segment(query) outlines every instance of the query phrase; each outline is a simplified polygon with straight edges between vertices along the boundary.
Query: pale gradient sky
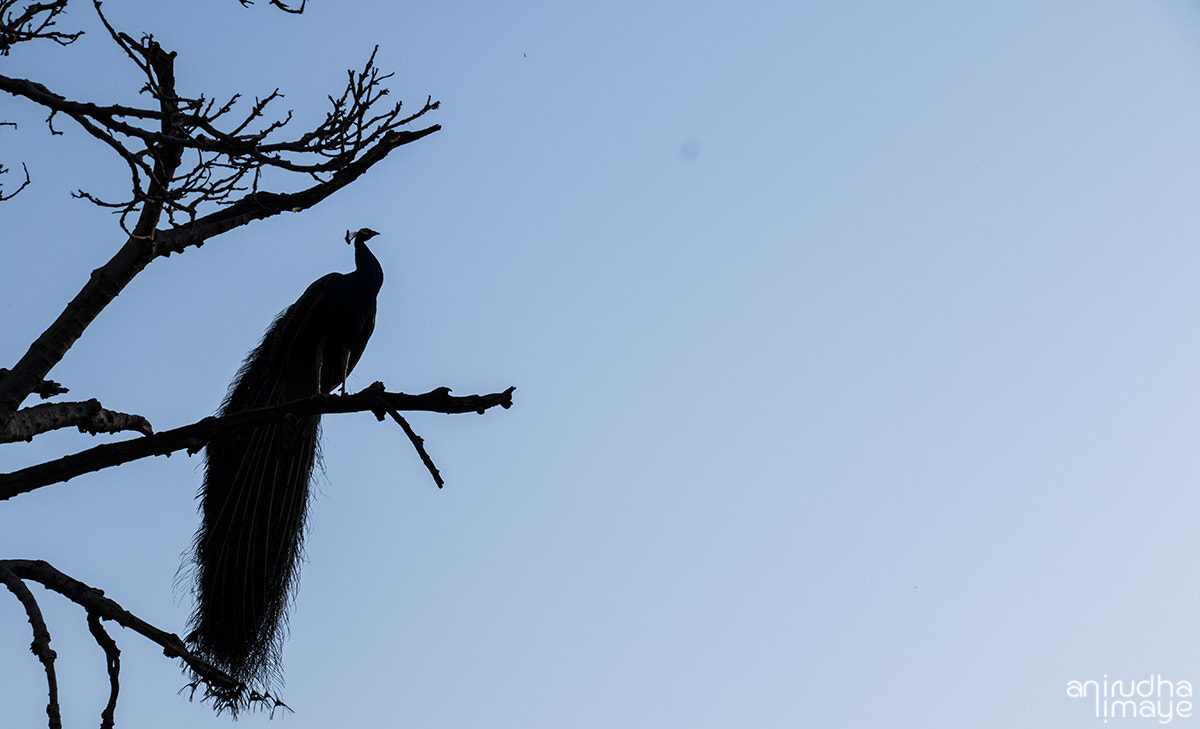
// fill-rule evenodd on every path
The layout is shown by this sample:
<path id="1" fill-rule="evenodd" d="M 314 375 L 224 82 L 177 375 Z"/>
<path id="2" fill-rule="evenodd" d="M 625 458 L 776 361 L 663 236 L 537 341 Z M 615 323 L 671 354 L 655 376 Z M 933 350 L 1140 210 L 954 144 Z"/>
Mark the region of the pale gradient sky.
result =
<path id="1" fill-rule="evenodd" d="M 1065 697 L 1070 679 L 1200 679 L 1197 494 L 1200 477 L 1200 245 L 1200 11 L 1184 0 L 1015 2 L 477 3 L 312 2 L 301 18 L 231 0 L 107 2 L 105 11 L 120 28 L 178 50 L 181 91 L 262 95 L 279 86 L 304 124 L 376 45 L 398 99 L 441 99 L 440 133 L 406 148 L 312 212 L 264 221 L 149 266 L 51 373 L 78 397 L 147 416 L 160 431 L 208 416 L 267 324 L 321 274 L 353 267 L 343 230 L 369 225 L 386 275 L 375 334 L 350 383 L 417 392 L 445 384 L 460 394 L 517 388 L 514 409 L 475 416 L 412 415 L 448 483 L 439 493 L 398 428 L 363 414 L 325 418 L 324 462 L 286 654 L 285 727 L 372 726 L 610 729 L 732 727 L 1096 727 L 1091 705 Z M 0 556 L 43 558 L 162 628 L 183 634 L 191 602 L 172 582 L 195 529 L 200 460 L 179 454 L 76 479 L 0 505 Z M 0 163 L 29 166 L 35 184 L 0 210 L 6 264 L 0 270 L 0 365 L 14 362 L 122 240 L 113 217 L 68 197 L 78 187 L 114 198 L 124 192 L 124 165 L 61 118 L 51 139 L 39 110 L 1 98 Z M 0 67 L 86 101 L 134 100 L 138 82 L 80 1 L 66 20 L 91 33 L 71 49 L 19 47 Z M 178 696 L 183 674 L 136 634 L 110 626 L 124 653 L 118 727 L 226 727 L 207 707 Z M 67 726 L 95 726 L 108 692 L 102 662 L 78 606 L 45 595 Z M 0 727 L 44 726 L 44 681 L 19 604 L 0 593 Z M 0 451 L 3 472 L 80 449 L 102 439 L 64 432 Z"/>

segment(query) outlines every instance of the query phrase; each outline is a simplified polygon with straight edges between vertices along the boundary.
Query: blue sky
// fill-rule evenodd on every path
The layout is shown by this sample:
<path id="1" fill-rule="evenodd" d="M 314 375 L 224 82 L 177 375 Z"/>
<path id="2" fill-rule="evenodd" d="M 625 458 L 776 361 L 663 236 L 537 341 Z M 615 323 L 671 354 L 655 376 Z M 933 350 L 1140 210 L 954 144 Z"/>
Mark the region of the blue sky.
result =
<path id="1" fill-rule="evenodd" d="M 73 391 L 170 429 L 208 415 L 272 318 L 321 274 L 353 267 L 343 231 L 370 225 L 386 275 L 375 334 L 350 383 L 417 392 L 446 384 L 460 394 L 517 388 L 515 408 L 479 416 L 412 415 L 448 483 L 438 492 L 400 431 L 365 414 L 325 419 L 324 461 L 286 653 L 285 726 L 589 727 L 1096 726 L 1092 705 L 1065 697 L 1068 680 L 1200 680 L 1195 518 L 1200 467 L 1200 352 L 1194 335 L 1200 265 L 1200 15 L 1185 1 L 952 3 L 445 3 L 417 9 L 385 2 L 313 3 L 302 17 L 228 3 L 106 3 L 111 21 L 178 50 L 181 89 L 262 95 L 279 86 L 302 124 L 377 45 L 398 99 L 440 99 L 442 132 L 406 148 L 312 212 L 257 223 L 149 267 L 94 324 L 52 375 Z M 77 479 L 6 503 L 0 511 L 0 555 L 46 559 L 164 629 L 184 632 L 189 596 L 172 583 L 195 528 L 200 459 L 179 454 Z M 5 97 L 0 160 L 29 163 L 34 185 L 0 210 L 6 265 L 0 268 L 0 360 L 13 362 L 122 240 L 113 218 L 67 196 L 75 187 L 118 197 L 126 184 L 120 161 L 60 120 L 51 139 L 38 111 Z M 22 48 L 3 61 L 5 75 L 34 77 L 63 94 L 91 100 L 133 100 L 137 82 L 81 2 L 67 18 L 91 33 L 73 48 Z M 177 696 L 182 674 L 137 635 L 111 628 L 124 652 L 118 726 L 224 726 L 207 708 Z M 44 595 L 69 725 L 96 723 L 107 693 L 102 661 L 77 606 Z M 0 725 L 37 726 L 44 720 L 43 677 L 16 601 L 0 597 Z M 64 432 L 1 451 L 3 471 L 90 446 L 90 437 Z"/>

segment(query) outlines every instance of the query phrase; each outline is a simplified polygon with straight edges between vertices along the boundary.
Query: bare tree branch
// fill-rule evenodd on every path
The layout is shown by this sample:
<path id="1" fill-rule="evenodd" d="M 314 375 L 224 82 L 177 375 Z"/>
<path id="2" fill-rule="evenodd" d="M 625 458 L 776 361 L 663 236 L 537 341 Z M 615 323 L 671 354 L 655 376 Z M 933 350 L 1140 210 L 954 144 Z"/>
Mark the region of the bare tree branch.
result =
<path id="1" fill-rule="evenodd" d="M 25 399 L 61 359 L 93 320 L 154 257 L 151 242 L 153 231 L 153 227 L 130 237 L 107 264 L 92 272 L 90 279 L 57 319 L 30 347 L 28 351 L 0 383 L 0 426 L 8 422 Z"/>
<path id="2" fill-rule="evenodd" d="M 380 421 L 389 410 L 438 412 L 448 414 L 475 412 L 482 413 L 493 407 L 511 408 L 514 388 L 486 395 L 452 396 L 448 388 L 439 388 L 420 395 L 385 392 L 382 383 L 375 383 L 362 391 L 351 395 L 324 395 L 275 406 L 244 411 L 224 417 L 208 417 L 196 423 L 141 438 L 98 446 L 58 459 L 9 473 L 0 474 L 0 501 L 52 484 L 66 481 L 77 476 L 151 456 L 166 455 L 185 449 L 192 453 L 198 452 L 216 434 L 277 421 L 289 416 L 357 412 L 373 412 Z"/>
<path id="3" fill-rule="evenodd" d="M 82 432 L 94 435 L 101 433 L 112 433 L 133 430 L 148 436 L 154 432 L 152 426 L 143 416 L 112 411 L 104 408 L 98 400 L 93 399 L 83 402 L 45 403 L 18 411 L 8 425 L 0 428 L 0 443 L 7 443 L 30 440 L 37 435 L 54 430 L 75 426 Z"/>
<path id="4" fill-rule="evenodd" d="M 5 194 L 0 191 L 0 202 L 4 202 L 12 199 L 18 194 L 31 184 L 31 180 L 27 166 L 22 162 L 25 179 L 17 189 L 11 193 Z M 5 174 L 10 170 L 0 165 L 0 175 Z"/>
<path id="5" fill-rule="evenodd" d="M 398 147 L 411 143 L 440 130 L 440 125 L 434 125 L 423 130 L 390 132 L 358 159 L 335 173 L 329 180 L 295 193 L 278 193 L 262 192 L 252 193 L 218 211 L 198 219 L 191 223 L 159 232 L 156 237 L 158 256 L 184 251 L 188 247 L 201 245 L 212 237 L 252 222 L 284 212 L 301 212 L 312 207 L 355 180 Z"/>
<path id="6" fill-rule="evenodd" d="M 69 389 L 54 380 L 43 380 L 34 387 L 31 394 L 38 394 L 41 399 L 47 399 L 51 397 L 69 392 Z M 0 368 L 0 380 L 2 380 L 10 371 L 6 368 Z"/>
<path id="7" fill-rule="evenodd" d="M 301 6 L 298 9 L 288 6 L 279 0 L 270 0 L 270 4 L 288 13 L 295 14 L 302 14 L 305 8 L 306 0 L 302 0 Z M 253 5 L 253 0 L 239 0 L 244 7 L 249 7 Z"/>
<path id="8" fill-rule="evenodd" d="M 48 651 L 48 658 L 38 655 L 47 666 L 48 675 L 52 675 L 53 651 L 49 649 L 49 635 L 36 604 L 23 581 L 31 580 L 85 608 L 90 616 L 114 622 L 145 637 L 160 646 L 167 658 L 180 658 L 198 678 L 209 686 L 228 690 L 238 686 L 235 681 L 218 669 L 191 653 L 177 635 L 162 630 L 139 618 L 105 595 L 102 591 L 70 577 L 42 560 L 6 559 L 0 561 L 0 579 L 22 602 L 31 616 L 36 614 L 41 628 L 35 624 L 35 654 L 39 645 L 44 646 L 43 652 Z M 56 683 L 52 681 L 52 694 L 56 703 Z M 114 664 L 110 662 L 110 673 Z"/>
<path id="9" fill-rule="evenodd" d="M 344 89 L 329 95 L 324 118 L 298 131 L 278 87 L 256 97 L 176 89 L 176 56 L 146 34 L 136 39 L 108 22 L 99 0 L 91 0 L 98 21 L 133 66 L 126 66 L 147 100 L 130 105 L 96 103 L 67 98 L 37 81 L 0 75 L 0 91 L 43 108 L 52 136 L 71 124 L 111 149 L 129 171 L 129 194 L 74 191 L 74 196 L 116 211 L 125 240 L 110 260 L 99 268 L 10 370 L 0 368 L 0 443 L 24 440 L 56 428 L 75 427 L 92 434 L 136 430 L 146 437 L 103 445 L 0 476 L 0 501 L 78 476 L 153 455 L 200 451 L 215 435 L 304 415 L 370 411 L 381 421 L 389 415 L 401 426 L 440 489 L 445 484 L 423 442 L 399 411 L 465 413 L 512 406 L 513 390 L 456 398 L 444 387 L 419 395 L 387 392 L 379 382 L 353 395 L 328 395 L 216 417 L 157 434 L 143 416 L 106 410 L 98 400 L 45 404 L 19 409 L 33 392 L 46 399 L 68 390 L 46 376 L 101 313 L 152 260 L 183 251 L 238 227 L 282 213 L 306 211 L 362 176 L 396 149 L 441 130 L 437 123 L 416 129 L 418 120 L 440 107 L 430 96 L 415 112 L 390 101 L 386 84 L 392 75 L 376 67 L 377 45 L 360 69 L 348 70 Z M 100 591 L 65 575 L 44 561 L 0 559 L 0 582 L 21 601 L 33 629 L 32 649 L 45 669 L 49 697 L 47 711 L 51 728 L 61 726 L 55 657 L 46 623 L 28 583 L 36 582 L 85 608 L 89 630 L 105 655 L 110 689 L 107 703 L 101 712 L 101 728 L 112 728 L 120 686 L 120 650 L 102 622 L 112 620 L 160 645 L 168 657 L 181 659 L 194 676 L 193 693 L 202 688 L 201 699 L 243 695 L 248 703 L 287 707 L 273 696 L 256 693 L 190 652 L 182 640 L 134 616 Z M 67 46 L 83 34 L 56 28 L 69 0 L 0 0 L 0 56 L 6 56 L 17 43 L 38 39 Z M 306 0 L 267 0 L 287 13 L 303 14 Z M 7 194 L 0 187 L 0 202 L 12 199 L 30 184 L 30 170 L 22 163 L 26 181 Z"/>
<path id="10" fill-rule="evenodd" d="M 407 421 L 393 408 L 388 408 L 387 412 L 401 427 L 409 438 L 421 458 L 423 463 L 431 474 L 438 488 L 443 488 L 444 482 L 439 471 L 424 447 L 424 439 L 418 435 Z"/>
<path id="11" fill-rule="evenodd" d="M 291 139 L 276 139 L 290 120 L 290 114 L 270 122 L 266 118 L 267 106 L 280 97 L 277 90 L 258 100 L 238 121 L 220 128 L 239 100 L 236 95 L 220 106 L 203 96 L 183 97 L 175 91 L 174 55 L 147 36 L 138 42 L 111 26 L 94 0 L 96 11 L 114 41 L 123 49 L 144 76 L 145 88 L 157 103 L 152 109 L 71 101 L 33 81 L 0 76 L 0 89 L 70 118 L 120 156 L 130 170 L 132 191 L 129 200 L 109 203 L 81 190 L 76 195 L 121 212 L 121 225 L 129 233 L 127 241 L 108 263 L 92 273 L 91 279 L 0 382 L 0 427 L 9 421 L 26 398 L 116 295 L 154 258 L 185 250 L 229 230 L 282 212 L 307 210 L 358 178 L 395 149 L 440 130 L 439 124 L 415 131 L 401 128 L 439 107 L 430 97 L 418 111 L 402 117 L 399 103 L 379 111 L 375 108 L 388 93 L 382 84 L 391 76 L 376 69 L 374 51 L 361 71 L 349 71 L 346 88 L 339 97 L 330 97 L 331 109 L 318 126 Z M 316 183 L 297 192 L 270 192 L 257 189 L 260 175 L 267 168 L 302 175 Z M 188 168 L 180 168 L 186 152 L 195 157 Z M 171 227 L 156 231 L 164 213 Z M 136 223 L 129 229 L 124 221 L 136 213 Z M 216 206 L 216 210 L 200 215 L 204 206 Z"/>
<path id="12" fill-rule="evenodd" d="M 61 729 L 61 713 L 59 704 L 57 679 L 54 663 L 56 655 L 50 644 L 51 637 L 36 600 L 18 574 L 4 562 L 0 562 L 0 580 L 20 601 L 25 610 L 33 631 L 33 639 L 30 649 L 43 665 L 47 677 L 48 691 L 48 699 L 47 712 L 51 729 Z"/>
<path id="13" fill-rule="evenodd" d="M 50 40 L 61 45 L 68 45 L 82 36 L 82 32 L 67 33 L 53 30 L 58 17 L 66 8 L 68 0 L 52 0 L 48 2 L 32 2 L 28 0 L 0 0 L 0 56 L 8 56 L 14 44 L 35 39 Z"/>
<path id="14" fill-rule="evenodd" d="M 292 139 L 276 138 L 292 119 L 291 111 L 271 122 L 265 118 L 269 104 L 283 97 L 277 89 L 257 101 L 230 130 L 223 130 L 216 123 L 233 111 L 240 96 L 234 95 L 221 106 L 201 95 L 193 98 L 176 97 L 172 88 L 169 96 L 153 66 L 142 59 L 156 44 L 148 36 L 140 44 L 108 25 L 96 2 L 96 9 L 114 41 L 121 46 L 147 78 L 146 88 L 162 106 L 169 101 L 173 109 L 150 109 L 72 101 L 34 81 L 0 76 L 0 89 L 72 118 L 88 133 L 112 148 L 129 167 L 132 181 L 130 199 L 109 203 L 81 190 L 77 196 L 128 215 L 140 205 L 151 201 L 161 203 L 172 223 L 180 213 L 192 221 L 206 204 L 227 202 L 237 193 L 257 189 L 256 181 L 263 170 L 274 168 L 324 181 L 395 131 L 439 107 L 431 98 L 416 113 L 401 117 L 401 102 L 377 112 L 376 107 L 389 91 L 381 85 L 393 75 L 381 73 L 375 65 L 376 47 L 361 71 L 348 71 L 347 86 L 339 98 L 329 97 L 331 107 L 322 123 Z M 171 180 L 163 199 L 153 197 L 143 183 L 152 177 L 153 149 L 163 145 L 196 152 L 194 163 Z M 134 141 L 144 148 L 132 149 Z"/>
<path id="15" fill-rule="evenodd" d="M 101 729 L 113 729 L 115 722 L 115 712 L 119 691 L 120 651 L 116 643 L 103 627 L 100 617 L 96 612 L 88 611 L 87 623 L 90 631 L 100 647 L 105 652 L 107 669 L 110 682 L 110 693 L 109 700 L 101 715 Z"/>

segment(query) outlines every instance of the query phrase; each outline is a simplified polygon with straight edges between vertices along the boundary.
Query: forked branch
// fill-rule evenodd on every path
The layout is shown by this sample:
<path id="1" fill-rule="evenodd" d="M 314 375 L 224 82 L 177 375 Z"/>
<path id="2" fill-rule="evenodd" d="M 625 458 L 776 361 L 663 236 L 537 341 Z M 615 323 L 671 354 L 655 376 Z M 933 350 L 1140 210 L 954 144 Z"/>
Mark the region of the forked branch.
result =
<path id="1" fill-rule="evenodd" d="M 49 726 L 60 727 L 57 680 L 54 665 L 56 654 L 50 646 L 51 637 L 36 600 L 26 585 L 27 581 L 35 582 L 79 605 L 87 611 L 89 628 L 106 656 L 110 681 L 110 699 L 102 714 L 102 726 L 111 726 L 119 684 L 119 650 L 100 624 L 101 620 L 112 621 L 143 636 L 160 646 L 167 658 L 180 658 L 203 684 L 212 689 L 227 689 L 237 686 L 236 682 L 224 673 L 190 652 L 178 636 L 158 628 L 134 615 L 99 590 L 68 576 L 42 560 L 0 559 L 0 580 L 20 601 L 31 623 L 34 637 L 31 649 L 43 664 L 47 677 Z"/>
<path id="2" fill-rule="evenodd" d="M 49 40 L 60 45 L 69 45 L 82 35 L 81 31 L 72 33 L 55 30 L 59 16 L 66 8 L 68 0 L 51 0 L 47 2 L 36 2 L 29 0 L 0 0 L 0 56 L 9 55 L 13 46 L 19 43 L 38 39 Z"/>
<path id="3" fill-rule="evenodd" d="M 411 130 L 406 127 L 439 107 L 430 97 L 421 108 L 404 116 L 400 103 L 386 104 L 388 75 L 376 68 L 374 50 L 361 70 L 348 72 L 347 85 L 340 95 L 329 97 L 331 106 L 323 121 L 308 131 L 287 135 L 292 113 L 269 115 L 282 95 L 275 89 L 245 108 L 235 93 L 219 104 L 204 94 L 186 94 L 175 90 L 175 53 L 166 51 L 149 35 L 137 40 L 111 26 L 96 0 L 93 5 L 107 33 L 136 67 L 141 85 L 154 102 L 145 106 L 107 105 L 71 100 L 34 81 L 0 75 L 0 90 L 44 107 L 51 115 L 71 118 L 82 130 L 113 149 L 130 171 L 130 195 L 123 200 L 109 201 L 81 190 L 77 195 L 118 211 L 129 239 L 109 262 L 94 272 L 85 286 L 0 383 L 0 428 L 7 424 L 22 403 L 97 316 L 152 259 L 182 251 L 242 225 L 284 212 L 298 212 L 311 208 L 367 172 L 396 149 L 440 130 L 439 124 Z M 295 191 L 270 191 L 259 188 L 264 171 L 298 175 L 310 185 Z M 0 0 L 0 11 L 14 6 L 14 0 Z M 65 0 L 44 5 L 65 7 Z M 165 216 L 169 227 L 158 227 Z"/>

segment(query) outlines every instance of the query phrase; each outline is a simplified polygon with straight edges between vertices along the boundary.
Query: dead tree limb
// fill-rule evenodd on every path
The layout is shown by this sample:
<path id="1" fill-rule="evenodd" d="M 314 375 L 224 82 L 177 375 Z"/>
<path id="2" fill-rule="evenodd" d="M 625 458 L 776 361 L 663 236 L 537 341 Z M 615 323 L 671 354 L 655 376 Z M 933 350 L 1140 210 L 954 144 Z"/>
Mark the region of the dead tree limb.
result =
<path id="1" fill-rule="evenodd" d="M 110 701 L 101 716 L 110 716 L 110 709 L 115 706 L 118 683 L 119 659 L 115 644 L 99 624 L 100 620 L 112 621 L 143 636 L 160 646 L 167 657 L 181 659 L 199 680 L 211 688 L 226 689 L 236 687 L 236 682 L 221 671 L 190 652 L 178 635 L 162 630 L 131 613 L 99 590 L 61 572 L 43 560 L 0 559 L 0 581 L 22 602 L 35 632 L 32 649 L 46 669 L 50 698 L 48 709 L 51 727 L 62 727 L 58 717 L 57 682 L 53 668 L 55 655 L 49 645 L 50 635 L 36 601 L 24 582 L 33 581 L 83 607 L 88 613 L 90 626 L 95 623 L 92 633 L 107 657 L 110 685 Z"/>
<path id="2" fill-rule="evenodd" d="M 196 423 L 136 439 L 97 446 L 71 455 L 9 473 L 0 474 L 0 501 L 52 484 L 66 481 L 77 476 L 151 456 L 166 455 L 185 449 L 192 453 L 198 452 L 217 433 L 260 425 L 290 416 L 356 412 L 373 412 L 380 421 L 388 411 L 421 411 L 454 414 L 474 412 L 481 413 L 496 406 L 511 408 L 513 388 L 487 395 L 451 396 L 449 388 L 440 388 L 418 395 L 385 392 L 381 383 L 377 383 L 353 395 L 324 395 L 275 406 L 244 411 L 224 417 L 208 417 Z"/>
<path id="3" fill-rule="evenodd" d="M 113 433 L 132 430 L 149 436 L 154 431 L 148 420 L 140 415 L 112 411 L 104 408 L 97 399 L 82 402 L 46 403 L 19 410 L 7 426 L 0 427 L 0 443 L 7 443 L 30 440 L 37 435 L 62 428 L 75 427 L 81 432 L 92 434 Z"/>
<path id="4" fill-rule="evenodd" d="M 42 399 L 48 399 L 57 395 L 69 392 L 69 389 L 56 381 L 47 379 L 40 382 L 35 386 L 31 394 L 36 394 Z M 2 380 L 10 371 L 6 368 L 0 367 L 0 380 Z"/>
<path id="5" fill-rule="evenodd" d="M 69 0 L 51 0 L 44 2 L 38 2 L 34 0 L 0 0 L 0 56 L 9 55 L 13 46 L 19 43 L 39 39 L 52 41 L 60 45 L 69 45 L 81 36 L 82 32 L 71 33 L 55 30 L 59 16 L 65 10 Z"/>
<path id="6" fill-rule="evenodd" d="M 61 729 L 61 713 L 58 695 L 58 686 L 55 666 L 56 654 L 50 646 L 51 637 L 36 599 L 20 577 L 14 570 L 0 563 L 0 580 L 18 600 L 25 610 L 33 632 L 33 638 L 30 649 L 42 664 L 47 677 L 48 695 L 47 713 L 51 729 Z"/>
<path id="7" fill-rule="evenodd" d="M 107 671 L 110 682 L 110 693 L 109 700 L 101 714 L 101 729 L 113 729 L 115 722 L 115 712 L 119 691 L 120 651 L 116 643 L 106 631 L 98 614 L 93 611 L 88 611 L 87 621 L 89 630 L 105 654 Z"/>
<path id="8" fill-rule="evenodd" d="M 130 194 L 125 200 L 109 201 L 80 190 L 78 196 L 117 211 L 128 238 L 110 261 L 94 271 L 82 289 L 0 382 L 0 428 L 10 421 L 20 406 L 108 304 L 155 258 L 180 252 L 240 226 L 284 212 L 299 212 L 314 206 L 361 176 L 394 150 L 440 130 L 439 124 L 413 130 L 405 128 L 440 106 L 430 97 L 416 112 L 404 114 L 400 103 L 386 104 L 388 75 L 375 67 L 375 50 L 360 71 L 348 71 L 347 85 L 340 95 L 328 97 L 330 106 L 324 119 L 309 130 L 286 136 L 292 112 L 270 116 L 282 94 L 276 89 L 246 105 L 236 93 L 219 102 L 203 94 L 186 95 L 175 89 L 175 53 L 166 51 L 149 35 L 137 40 L 113 27 L 102 13 L 99 0 L 93 0 L 95 11 L 106 32 L 136 68 L 144 89 L 154 103 L 141 107 L 74 101 L 34 81 L 0 75 L 0 90 L 49 110 L 51 122 L 57 114 L 70 118 L 81 129 L 113 150 L 130 170 Z M 297 175 L 313 184 L 298 191 L 269 191 L 258 188 L 263 172 L 270 170 Z M 15 0 L 0 0 L 0 22 L 5 11 Z"/>
<path id="9" fill-rule="evenodd" d="M 12 199 L 32 183 L 27 166 L 22 162 L 25 177 L 24 181 L 15 190 L 10 193 L 4 193 L 2 185 L 0 187 L 0 202 L 5 202 Z M 6 174 L 9 170 L 0 164 L 0 175 Z"/>

